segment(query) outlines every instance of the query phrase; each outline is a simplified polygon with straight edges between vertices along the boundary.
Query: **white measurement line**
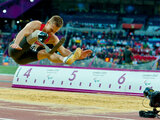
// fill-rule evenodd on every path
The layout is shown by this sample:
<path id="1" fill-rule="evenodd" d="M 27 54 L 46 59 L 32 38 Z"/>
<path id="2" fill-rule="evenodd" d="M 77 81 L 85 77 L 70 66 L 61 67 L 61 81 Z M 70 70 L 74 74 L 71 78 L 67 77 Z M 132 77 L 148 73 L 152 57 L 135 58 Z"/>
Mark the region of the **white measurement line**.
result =
<path id="1" fill-rule="evenodd" d="M 0 80 L 0 82 L 8 83 L 12 83 L 12 81 L 4 80 Z"/>
<path id="2" fill-rule="evenodd" d="M 5 76 L 14 76 L 14 74 L 0 74 L 0 75 Z"/>
<path id="3" fill-rule="evenodd" d="M 60 112 L 49 111 L 41 110 L 25 109 L 20 108 L 8 107 L 4 107 L 0 106 L 0 108 L 14 110 L 24 111 L 35 112 L 49 113 L 52 114 L 66 116 L 70 115 L 77 116 L 81 116 L 99 118 L 104 118 L 108 119 L 106 118 L 110 119 L 123 120 L 136 120 L 134 119 L 123 118 L 115 117 L 105 116 L 93 115 L 81 114 L 71 113 L 67 112 L 69 113 L 63 112 L 60 113 Z"/>
<path id="4" fill-rule="evenodd" d="M 4 118 L 0 118 L 0 120 L 14 120 L 16 119 L 12 119 Z"/>

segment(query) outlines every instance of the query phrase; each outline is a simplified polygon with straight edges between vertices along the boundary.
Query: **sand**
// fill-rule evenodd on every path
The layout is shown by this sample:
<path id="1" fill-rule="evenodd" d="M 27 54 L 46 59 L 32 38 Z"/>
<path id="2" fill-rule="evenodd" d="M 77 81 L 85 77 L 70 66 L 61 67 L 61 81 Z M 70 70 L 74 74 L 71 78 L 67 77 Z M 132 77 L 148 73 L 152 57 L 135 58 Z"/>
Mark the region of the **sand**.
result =
<path id="1" fill-rule="evenodd" d="M 0 88 L 0 100 L 8 101 L 13 102 L 24 103 L 28 104 L 45 105 L 55 108 L 62 107 L 67 109 L 71 108 L 71 112 L 78 113 L 97 113 L 116 112 L 135 112 L 141 110 L 150 109 L 149 104 L 149 100 L 147 99 L 144 100 L 144 97 L 130 96 L 119 95 L 99 94 L 79 93 L 72 92 L 68 92 L 50 91 L 25 89 L 9 88 Z"/>

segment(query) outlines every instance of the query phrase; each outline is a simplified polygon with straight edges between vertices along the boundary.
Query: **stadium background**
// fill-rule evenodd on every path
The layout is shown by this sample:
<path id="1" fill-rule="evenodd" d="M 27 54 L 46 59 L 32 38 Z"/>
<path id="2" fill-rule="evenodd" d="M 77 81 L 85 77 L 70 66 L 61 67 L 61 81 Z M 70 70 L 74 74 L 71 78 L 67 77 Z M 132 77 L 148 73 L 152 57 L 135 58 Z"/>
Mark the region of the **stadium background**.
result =
<path id="1" fill-rule="evenodd" d="M 45 23 L 52 15 L 59 15 L 63 18 L 65 23 L 63 28 L 57 33 L 58 37 L 66 36 L 66 41 L 64 46 L 71 50 L 75 50 L 79 46 L 85 49 L 93 49 L 93 54 L 84 60 L 78 61 L 71 66 L 106 68 L 136 69 L 145 70 L 159 70 L 160 68 L 159 62 L 160 46 L 160 0 L 0 0 L 0 69 L 0 73 L 14 74 L 18 66 L 7 54 L 7 49 L 10 41 L 12 41 L 16 34 L 29 22 L 33 20 L 39 20 Z M 94 94 L 86 94 L 63 92 L 27 90 L 7 88 L 0 88 L 0 100 L 4 100 L 21 103 L 34 104 L 44 104 L 54 108 L 59 109 L 60 105 L 61 105 L 63 109 L 68 110 L 73 113 L 83 113 L 94 114 L 112 112 L 133 112 L 135 113 L 129 116 L 138 116 L 137 111 L 145 108 L 142 104 L 142 97 L 108 95 Z M 130 50 L 133 55 L 131 64 L 126 62 L 123 57 L 127 45 L 130 46 Z M 57 65 L 47 60 L 43 60 L 31 64 L 36 64 Z"/>
<path id="2" fill-rule="evenodd" d="M 159 60 L 158 56 L 160 53 L 160 29 L 159 25 L 160 21 L 159 17 L 160 15 L 160 0 L 113 0 L 70 0 L 29 0 L 1 0 L 0 27 L 0 50 L 1 56 L 0 63 L 8 65 L 15 65 L 12 60 L 8 57 L 7 50 L 9 42 L 13 40 L 18 31 L 19 31 L 30 21 L 35 20 L 39 20 L 45 23 L 52 15 L 60 15 L 64 20 L 64 27 L 56 34 L 60 37 L 65 36 L 67 40 L 64 45 L 66 47 L 71 50 L 75 50 L 75 48 L 80 46 L 81 48 L 93 50 L 93 55 L 83 61 L 78 61 L 78 65 L 88 67 L 88 64 L 93 56 L 97 56 L 93 63 L 93 67 L 104 67 L 136 69 L 143 69 L 154 70 L 159 69 Z M 128 64 L 124 59 L 123 56 L 126 46 L 130 46 L 130 49 L 133 54 L 132 58 L 132 62 Z M 46 60 L 44 61 L 33 64 L 53 64 Z M 102 63 L 100 65 L 96 63 Z"/>

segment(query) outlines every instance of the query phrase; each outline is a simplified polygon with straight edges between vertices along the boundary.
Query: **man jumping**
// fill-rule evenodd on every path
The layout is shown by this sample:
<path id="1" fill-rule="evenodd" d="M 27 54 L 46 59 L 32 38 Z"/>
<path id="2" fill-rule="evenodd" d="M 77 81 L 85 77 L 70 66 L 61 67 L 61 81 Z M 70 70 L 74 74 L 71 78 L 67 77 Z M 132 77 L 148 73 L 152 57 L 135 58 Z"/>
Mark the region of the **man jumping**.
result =
<path id="1" fill-rule="evenodd" d="M 38 21 L 34 21 L 30 22 L 18 33 L 16 37 L 10 44 L 8 49 L 10 57 L 12 57 L 16 63 L 21 64 L 25 64 L 36 61 L 48 58 L 51 62 L 56 63 L 62 63 L 71 64 L 77 60 L 86 58 L 92 51 L 90 50 L 86 50 L 84 51 L 79 48 L 76 49 L 73 53 L 69 50 L 65 48 L 61 45 L 62 46 L 58 46 L 57 50 L 61 55 L 54 53 L 50 54 L 52 53 L 47 52 L 44 44 L 53 44 L 53 46 L 56 46 L 59 42 L 60 41 L 56 35 L 54 34 L 59 31 L 59 30 L 63 25 L 63 20 L 60 16 L 54 15 L 56 16 L 51 17 L 46 24 L 42 24 L 42 22 Z"/>

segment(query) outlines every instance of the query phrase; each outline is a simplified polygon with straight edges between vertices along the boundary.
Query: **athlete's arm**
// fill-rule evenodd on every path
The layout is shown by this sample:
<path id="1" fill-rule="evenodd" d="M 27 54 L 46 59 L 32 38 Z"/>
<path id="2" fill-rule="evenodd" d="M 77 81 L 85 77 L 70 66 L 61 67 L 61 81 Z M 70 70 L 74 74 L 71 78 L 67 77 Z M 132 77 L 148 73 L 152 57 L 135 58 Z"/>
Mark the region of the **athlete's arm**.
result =
<path id="1" fill-rule="evenodd" d="M 31 22 L 30 22 L 19 32 L 14 40 L 14 42 L 11 46 L 11 47 L 19 50 L 23 49 L 19 46 L 19 44 L 23 38 L 29 35 L 36 30 L 40 28 L 41 22 L 39 21 L 33 21 Z"/>

